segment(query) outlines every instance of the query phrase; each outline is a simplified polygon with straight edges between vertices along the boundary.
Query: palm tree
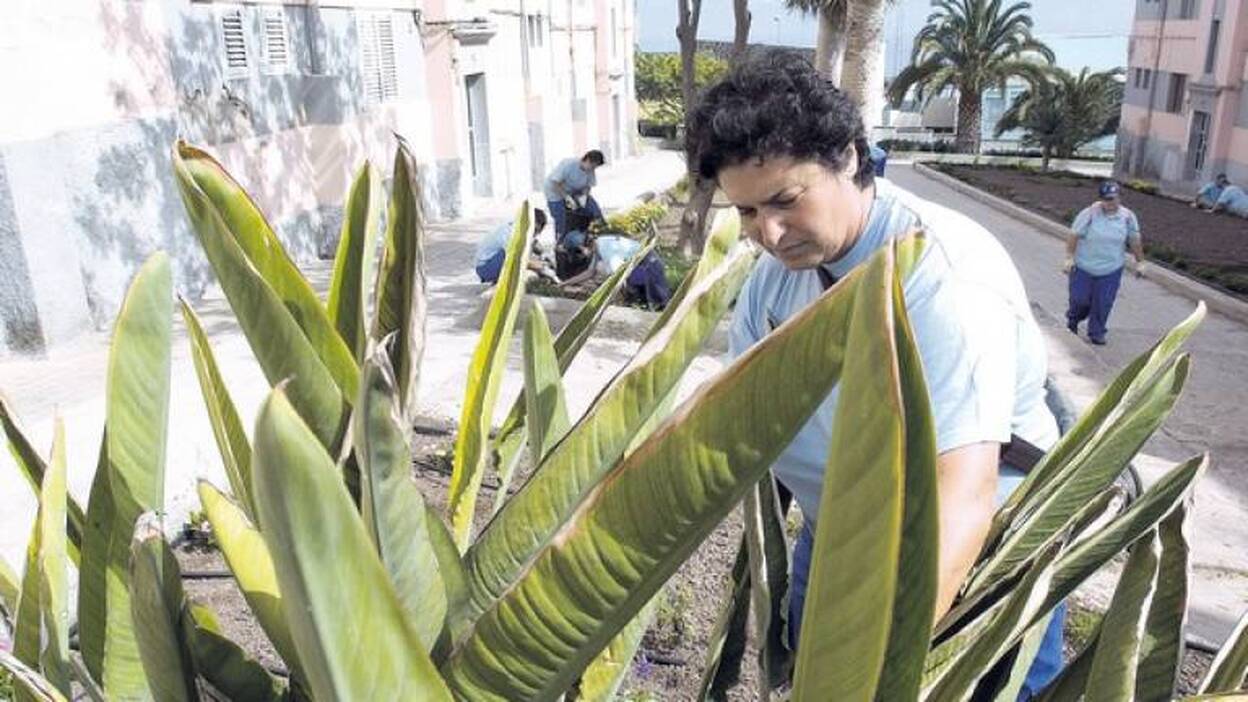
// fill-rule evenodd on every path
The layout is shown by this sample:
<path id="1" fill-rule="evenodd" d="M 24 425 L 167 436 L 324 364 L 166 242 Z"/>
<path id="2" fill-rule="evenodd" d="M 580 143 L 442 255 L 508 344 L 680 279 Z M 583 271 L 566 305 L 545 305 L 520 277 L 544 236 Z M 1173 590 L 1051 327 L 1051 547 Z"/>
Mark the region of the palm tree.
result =
<path id="1" fill-rule="evenodd" d="M 1077 75 L 1055 66 L 1050 72 L 1046 80 L 1019 94 L 1001 118 L 995 130 L 997 137 L 1008 130 L 1021 129 L 1025 131 L 1023 144 L 1041 147 L 1044 170 L 1048 169 L 1051 157 L 1068 158 L 1081 146 L 1093 140 L 1117 132 L 1123 93 L 1122 68 L 1092 73 L 1086 67 Z"/>
<path id="2" fill-rule="evenodd" d="M 885 10 L 891 0 L 785 0 L 788 8 L 819 15 L 815 57 L 815 68 L 825 77 L 846 91 L 860 107 L 867 133 L 879 122 L 884 107 L 884 28 Z"/>
<path id="3" fill-rule="evenodd" d="M 1015 2 L 1004 8 L 1002 0 L 940 0 L 925 26 L 916 37 L 912 55 L 912 63 L 895 78 L 889 89 L 889 97 L 894 106 L 899 106 L 913 87 L 919 101 L 924 102 L 949 88 L 958 90 L 957 125 L 955 145 L 959 152 L 978 153 L 981 134 L 981 104 L 983 91 L 992 86 L 1003 86 L 1010 78 L 1022 78 L 1035 85 L 1041 82 L 1054 59 L 1052 51 L 1033 36 L 1029 2 Z"/>

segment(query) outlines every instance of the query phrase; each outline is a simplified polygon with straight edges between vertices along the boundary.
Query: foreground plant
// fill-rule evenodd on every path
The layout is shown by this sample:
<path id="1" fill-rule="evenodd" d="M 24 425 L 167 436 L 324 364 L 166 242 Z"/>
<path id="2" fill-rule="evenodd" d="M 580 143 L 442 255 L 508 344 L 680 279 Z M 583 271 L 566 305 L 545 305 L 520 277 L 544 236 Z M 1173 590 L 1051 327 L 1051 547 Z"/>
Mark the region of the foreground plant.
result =
<path id="1" fill-rule="evenodd" d="M 1113 604 L 1090 646 L 1047 694 L 1052 698 L 1168 698 L 1180 649 L 1186 563 L 1183 502 L 1205 462 L 1200 457 L 1178 466 L 1121 514 L 1112 515 L 1113 479 L 1168 414 L 1188 373 L 1188 358 L 1176 352 L 1204 313 L 1201 309 L 1125 370 L 999 512 L 992 535 L 955 608 L 933 625 L 935 517 L 933 430 L 919 361 L 899 285 L 922 251 L 921 235 L 888 247 L 672 410 L 681 377 L 731 303 L 754 261 L 730 213 L 718 222 L 705 254 L 634 356 L 579 418 L 568 417 L 561 377 L 627 271 L 610 279 L 556 337 L 536 306 L 524 322 L 525 390 L 497 434 L 490 436 L 503 362 L 518 317 L 522 260 L 531 232 L 524 206 L 470 369 L 446 516 L 432 511 L 411 478 L 410 434 L 423 333 L 423 273 L 414 169 L 407 150 L 399 149 L 373 320 L 367 320 L 363 285 L 379 191 L 367 166 L 353 185 L 327 308 L 312 292 L 242 189 L 204 153 L 179 145 L 176 172 L 195 230 L 273 388 L 247 437 L 190 307 L 182 306 L 231 493 L 201 482 L 201 503 L 240 590 L 288 670 L 282 677 L 264 669 L 221 633 L 213 612 L 188 601 L 156 518 L 139 518 L 161 495 L 170 311 L 167 266 L 159 259 L 136 278 L 113 340 L 106 450 L 81 537 L 82 563 L 105 563 L 110 577 L 92 598 L 85 564 L 79 617 L 86 665 L 78 681 L 110 699 L 332 699 L 599 700 L 612 698 L 628 670 L 660 587 L 742 499 L 748 528 L 728 609 L 711 654 L 705 696 L 721 698 L 740 662 L 730 656 L 753 606 L 761 657 L 760 698 L 792 676 L 794 700 L 1013 698 L 1052 607 L 1117 554 L 1132 550 Z M 27 644 L 16 659 L 0 657 L 25 695 L 56 700 L 76 656 L 61 643 L 61 598 L 41 595 L 72 555 L 74 511 L 60 508 L 59 451 L 45 467 L 9 418 L 3 425 L 43 499 L 26 579 L 0 578 Z M 768 467 L 838 381 L 846 398 L 831 454 L 856 459 L 831 467 L 822 509 L 845 516 L 819 524 L 805 638 L 796 658 L 783 648 L 784 496 L 773 490 Z M 1248 666 L 1242 629 L 1207 684 L 1210 692 L 1239 686 Z M 501 489 L 493 518 L 478 500 L 485 472 L 500 470 L 506 487 L 525 452 L 533 467 L 515 494 Z M 135 369 L 166 368 L 163 380 Z M 88 631 L 106 644 L 89 648 Z"/>

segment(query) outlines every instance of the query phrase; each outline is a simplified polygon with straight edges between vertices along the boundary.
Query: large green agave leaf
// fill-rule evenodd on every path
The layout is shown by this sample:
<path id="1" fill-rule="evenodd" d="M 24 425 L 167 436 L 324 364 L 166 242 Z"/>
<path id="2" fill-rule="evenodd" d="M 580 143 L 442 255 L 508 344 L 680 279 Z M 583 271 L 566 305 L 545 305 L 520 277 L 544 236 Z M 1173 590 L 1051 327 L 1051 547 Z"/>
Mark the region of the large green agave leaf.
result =
<path id="1" fill-rule="evenodd" d="M 1083 505 L 1110 486 L 1152 434 L 1166 419 L 1182 391 L 1191 363 L 1185 353 L 1172 362 L 1151 382 L 1138 389 L 1131 406 L 1109 422 L 1102 435 L 1091 441 L 1085 451 L 1072 459 L 1068 467 L 1054 480 L 1051 492 L 1016 527 L 972 579 L 968 587 L 973 592 L 998 579 L 1013 569 L 1032 553 L 1060 536 Z"/>
<path id="2" fill-rule="evenodd" d="M 1141 642 L 1148 613 L 1148 605 L 1156 587 L 1160 548 L 1155 532 L 1150 532 L 1133 546 L 1100 629 L 1100 635 L 1089 673 L 1088 684 L 1085 693 L 1088 699 L 1127 702 L 1135 699 L 1135 685 Z"/>
<path id="3" fill-rule="evenodd" d="M 993 542 L 1015 521 L 1017 516 L 1033 509 L 1054 489 L 1057 478 L 1071 470 L 1071 461 L 1092 442 L 1106 433 L 1113 420 L 1126 410 L 1139 393 L 1150 386 L 1156 374 L 1166 366 L 1204 318 L 1205 307 L 1202 301 L 1187 318 L 1172 329 L 1150 349 L 1136 358 L 1116 376 L 1114 380 L 1072 427 L 1029 473 L 1024 481 L 1010 496 L 997 514 L 989 542 Z"/>
<path id="4" fill-rule="evenodd" d="M 683 375 L 740 289 L 754 260 L 753 253 L 743 249 L 692 290 L 663 332 L 647 341 L 563 439 L 544 460 L 520 491 L 508 501 L 466 556 L 470 578 L 469 620 L 488 608 L 573 511 L 580 500 L 614 465 Z"/>
<path id="5" fill-rule="evenodd" d="M 48 681 L 35 670 L 28 666 L 6 650 L 0 647 L 0 668 L 10 673 L 15 687 L 39 702 L 66 702 L 67 698 L 63 695 Z"/>
<path id="6" fill-rule="evenodd" d="M 277 702 L 285 699 L 289 689 L 238 645 L 222 634 L 220 625 L 214 613 L 206 607 L 190 604 L 190 617 L 184 618 L 184 636 L 188 636 L 195 666 L 205 681 L 230 700 L 247 700 L 257 702 Z"/>
<path id="7" fill-rule="evenodd" d="M 279 388 L 273 391 L 261 407 L 255 430 L 254 489 L 266 543 L 273 559 L 288 624 L 313 696 L 320 700 L 398 699 L 449 700 L 450 696 L 401 605 L 332 458 L 325 452 Z"/>
<path id="8" fill-rule="evenodd" d="M 403 138 L 396 135 L 398 146 L 396 150 L 386 224 L 386 231 L 375 296 L 376 309 L 372 327 L 372 339 L 379 341 L 395 333 L 394 341 L 387 350 L 397 378 L 403 415 L 410 418 L 414 415 L 417 384 L 425 341 L 425 327 L 427 303 L 423 243 L 423 223 L 417 166 L 409 145 Z"/>
<path id="9" fill-rule="evenodd" d="M 354 399 L 358 386 L 358 368 L 350 351 L 331 324 L 318 299 L 290 261 L 248 197 L 209 156 L 180 142 L 174 154 L 175 177 L 186 209 L 198 239 L 270 385 L 287 382 L 286 392 L 323 445 L 336 452 L 348 421 L 349 398 Z"/>
<path id="10" fill-rule="evenodd" d="M 1140 652 L 1135 684 L 1135 698 L 1143 702 L 1167 702 L 1174 698 L 1178 671 L 1182 660 L 1188 593 L 1189 567 L 1189 550 L 1185 532 L 1188 510 L 1186 504 L 1180 503 L 1172 513 L 1162 521 L 1158 529 L 1161 550 L 1156 586 L 1149 605 L 1148 615 L 1140 645 Z"/>
<path id="11" fill-rule="evenodd" d="M 8 439 L 10 452 L 19 468 L 36 494 L 40 492 L 46 470 L 46 466 L 42 458 L 27 439 L 8 400 L 0 393 L 0 426 Z M 67 518 L 68 546 L 69 557 L 76 566 L 80 563 L 80 552 L 85 514 L 81 507 L 72 496 L 68 496 Z"/>
<path id="12" fill-rule="evenodd" d="M 860 296 L 848 324 L 846 346 L 855 352 L 847 355 L 839 392 L 843 398 L 872 398 L 871 402 L 838 404 L 819 512 L 830 517 L 816 523 L 814 550 L 794 682 L 795 700 L 860 700 L 914 698 L 919 686 L 935 600 L 936 562 L 930 557 L 936 546 L 935 501 L 935 459 L 934 434 L 920 362 L 898 298 L 901 288 L 891 275 L 864 280 L 872 285 Z"/>
<path id="13" fill-rule="evenodd" d="M 28 546 L 21 597 L 16 610 L 16 624 L 13 634 L 13 653 L 20 660 L 42 673 L 47 680 L 63 694 L 70 695 L 66 534 L 65 530 L 66 472 L 64 428 L 59 415 L 54 422 L 54 438 L 50 462 L 43 476 L 38 511 Z M 17 698 L 20 702 L 30 697 L 19 689 Z"/>
<path id="14" fill-rule="evenodd" d="M 262 535 L 249 519 L 242 508 L 209 483 L 201 480 L 198 484 L 199 497 L 215 538 L 230 570 L 250 609 L 279 655 L 291 670 L 293 677 L 300 677 L 300 661 L 283 610 L 283 602 L 272 558 Z"/>
<path id="15" fill-rule="evenodd" d="M 253 327 L 253 318 L 241 309 L 235 298 L 252 298 L 259 292 L 245 290 L 255 283 L 239 277 L 237 262 L 228 260 L 221 253 L 223 241 L 211 241 L 222 237 L 229 240 L 250 265 L 248 272 L 263 281 L 266 290 L 277 297 L 342 395 L 347 398 L 355 398 L 358 384 L 358 367 L 349 345 L 337 332 L 323 304 L 289 256 L 258 207 L 241 185 L 208 153 L 179 140 L 175 146 L 173 157 L 175 176 L 194 229 L 225 293 L 267 374 L 269 357 L 256 347 L 275 331 L 262 326 Z M 270 383 L 279 382 L 288 376 L 280 376 L 275 380 L 270 376 Z"/>
<path id="16" fill-rule="evenodd" d="M 454 452 L 448 507 L 456 543 L 461 552 L 467 549 L 471 540 L 477 497 L 489 457 L 486 449 L 498 392 L 501 385 L 514 325 L 523 296 L 523 278 L 533 233 L 531 208 L 526 201 L 519 209 L 505 256 L 505 262 L 482 326 L 482 332 L 469 368 L 467 387 Z"/>
<path id="17" fill-rule="evenodd" d="M 227 479 L 232 491 L 246 511 L 249 518 L 255 521 L 255 507 L 251 492 L 251 447 L 234 403 L 222 378 L 208 338 L 197 315 L 185 300 L 179 300 L 182 316 L 189 332 L 193 360 L 213 434 L 221 455 Z"/>
<path id="18" fill-rule="evenodd" d="M 885 251 L 743 355 L 730 367 L 697 390 L 643 446 L 627 456 L 598 481 L 563 524 L 517 574 L 514 584 L 490 605 L 442 668 L 457 697 L 479 700 L 551 700 L 564 692 L 594 656 L 626 625 L 733 506 L 756 483 L 841 376 L 845 323 L 860 291 L 877 289 L 859 282 L 884 276 L 892 269 L 891 249 Z M 683 304 L 698 304 L 695 289 Z M 790 370 L 796 366 L 807 370 L 799 377 Z"/>
<path id="19" fill-rule="evenodd" d="M 411 448 L 407 438 L 407 428 L 397 402 L 397 386 L 384 351 L 375 346 L 365 364 L 362 382 L 362 397 L 357 401 L 352 434 L 361 476 L 361 513 L 366 527 L 403 607 L 425 650 L 432 650 L 443 628 L 447 606 L 446 595 L 430 536 L 424 500 L 411 477 Z"/>
<path id="20" fill-rule="evenodd" d="M 554 344 L 560 375 L 565 372 L 587 340 L 633 269 L 654 247 L 655 242 L 653 236 L 630 259 L 603 282 L 578 309 L 556 337 Z M 515 472 L 526 437 L 524 430 L 525 423 L 526 401 L 523 393 L 517 398 L 492 443 L 492 452 L 495 456 L 500 478 L 500 492 L 505 493 Z"/>
<path id="21" fill-rule="evenodd" d="M 80 648 L 87 668 L 111 699 L 145 698 L 149 695 L 132 626 L 128 577 L 131 541 L 136 520 L 142 512 L 162 509 L 171 357 L 172 290 L 169 262 L 164 254 L 155 254 L 144 263 L 132 281 L 115 324 L 108 362 L 106 396 L 106 423 L 99 462 L 90 493 L 81 564 L 78 611 Z"/>
<path id="22" fill-rule="evenodd" d="M 357 174 L 348 194 L 327 304 L 329 319 L 357 360 L 362 361 L 367 339 L 365 322 L 369 288 L 372 283 L 371 271 L 379 221 L 382 192 L 379 177 L 367 160 Z"/>
<path id="23" fill-rule="evenodd" d="M 194 661 L 186 639 L 182 634 L 184 618 L 188 616 L 186 598 L 181 586 L 180 571 L 175 558 L 164 539 L 159 518 L 153 513 L 146 513 L 138 520 L 131 549 L 130 575 L 131 607 L 135 634 L 148 684 L 154 699 L 191 702 L 199 700 Z"/>
<path id="24" fill-rule="evenodd" d="M 1200 692 L 1206 694 L 1230 692 L 1238 690 L 1243 686 L 1248 669 L 1248 612 L 1237 623 L 1231 634 L 1216 655 L 1200 686 Z"/>

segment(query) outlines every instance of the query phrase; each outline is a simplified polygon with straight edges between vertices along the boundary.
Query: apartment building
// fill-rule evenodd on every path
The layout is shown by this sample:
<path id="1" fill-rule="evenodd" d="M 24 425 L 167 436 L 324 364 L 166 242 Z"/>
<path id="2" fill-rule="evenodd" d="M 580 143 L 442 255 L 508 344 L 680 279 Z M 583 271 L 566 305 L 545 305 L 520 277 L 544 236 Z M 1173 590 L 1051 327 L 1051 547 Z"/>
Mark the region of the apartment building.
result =
<path id="1" fill-rule="evenodd" d="M 301 262 L 332 253 L 342 218 L 343 197 L 355 169 L 367 158 L 388 178 L 397 133 L 416 149 L 427 214 L 436 220 L 463 216 L 490 202 L 527 196 L 558 159 L 596 147 L 616 158 L 633 153 L 635 114 L 632 80 L 632 0 L 385 0 L 69 0 L 11 6 L 0 25 L 0 225 L 0 355 L 37 354 L 111 322 L 134 269 L 159 248 L 171 254 L 178 292 L 196 300 L 212 282 L 212 273 L 189 227 L 171 173 L 170 148 L 177 137 L 205 146 L 252 192 L 292 255 Z"/>
<path id="2" fill-rule="evenodd" d="M 1156 180 L 1167 193 L 1190 194 L 1216 174 L 1226 172 L 1235 182 L 1248 182 L 1248 0 L 1138 0 L 1129 46 L 1128 70 L 1115 168 L 1120 177 Z"/>

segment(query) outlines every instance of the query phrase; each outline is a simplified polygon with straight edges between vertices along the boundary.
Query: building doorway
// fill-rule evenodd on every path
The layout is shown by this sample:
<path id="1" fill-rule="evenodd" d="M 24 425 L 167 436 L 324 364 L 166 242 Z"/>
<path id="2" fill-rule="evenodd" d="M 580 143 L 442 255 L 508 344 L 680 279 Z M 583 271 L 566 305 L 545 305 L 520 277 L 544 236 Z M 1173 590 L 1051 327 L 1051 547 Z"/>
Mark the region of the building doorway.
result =
<path id="1" fill-rule="evenodd" d="M 486 82 L 484 73 L 465 75 L 465 82 L 467 109 L 467 121 L 471 171 L 473 179 L 473 191 L 476 196 L 487 197 L 492 196 L 492 182 L 490 162 L 490 146 L 488 120 L 488 112 L 486 100 Z"/>
<path id="2" fill-rule="evenodd" d="M 1188 166 L 1188 179 L 1196 179 L 1204 168 L 1206 159 L 1210 114 L 1203 111 L 1193 111 L 1188 150 L 1189 157 Z"/>

